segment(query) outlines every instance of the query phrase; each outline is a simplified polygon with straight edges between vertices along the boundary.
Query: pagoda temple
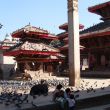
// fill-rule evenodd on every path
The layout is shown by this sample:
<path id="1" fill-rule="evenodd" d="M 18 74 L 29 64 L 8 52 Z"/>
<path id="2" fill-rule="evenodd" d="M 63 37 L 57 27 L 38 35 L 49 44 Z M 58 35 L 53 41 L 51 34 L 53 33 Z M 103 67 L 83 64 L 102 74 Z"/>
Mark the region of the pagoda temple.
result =
<path id="1" fill-rule="evenodd" d="M 86 29 L 80 31 L 80 44 L 81 62 L 81 67 L 85 67 L 82 69 L 89 68 L 90 70 L 97 69 L 95 70 L 100 70 L 104 69 L 105 70 L 109 68 L 110 64 L 110 1 L 105 3 L 104 3 L 90 7 L 88 9 L 89 12 L 94 13 L 101 16 L 100 20 L 102 20 L 101 22 Z M 58 34 L 60 41 L 65 45 L 61 47 L 60 48 L 61 52 L 65 54 L 67 59 L 66 61 L 68 62 L 68 30 L 68 25 L 66 24 L 64 24 L 58 27 L 61 29 L 65 29 L 66 31 L 60 34 Z M 80 25 L 79 28 L 82 29 L 83 27 L 83 25 Z"/>
<path id="2" fill-rule="evenodd" d="M 80 44 L 84 46 L 85 48 L 83 52 L 83 53 L 87 55 L 86 57 L 88 62 L 89 68 L 90 70 L 97 69 L 95 70 L 100 69 L 98 70 L 105 69 L 103 70 L 109 69 L 110 63 L 110 1 L 105 3 L 104 3 L 94 6 L 88 8 L 89 12 L 90 12 L 100 15 L 101 17 L 102 22 L 99 23 L 84 30 L 80 32 Z"/>
<path id="3" fill-rule="evenodd" d="M 4 56 L 3 54 L 6 50 L 15 45 L 16 45 L 17 42 L 16 39 L 11 39 L 13 40 L 10 39 L 8 34 L 6 34 L 5 39 L 2 41 L 0 41 L 0 79 L 7 79 L 9 76 L 9 71 L 14 67 L 16 62 L 15 61 L 13 56 Z"/>
<path id="4" fill-rule="evenodd" d="M 30 24 L 26 26 L 20 29 L 19 29 L 12 33 L 12 37 L 15 38 L 19 38 L 19 43 L 16 45 L 12 47 L 5 52 L 4 53 L 5 56 L 14 56 L 17 63 L 17 71 L 19 71 L 19 72 L 18 76 L 26 71 L 26 72 L 30 74 L 32 78 L 43 76 L 47 75 L 50 76 L 56 71 L 57 67 L 56 65 L 57 65 L 64 60 L 64 55 L 60 54 L 60 50 L 51 46 L 50 44 L 52 40 L 57 40 L 57 36 L 51 34 L 46 30 L 32 26 Z"/>
<path id="5" fill-rule="evenodd" d="M 61 66 L 62 70 L 63 71 L 68 72 L 68 67 L 69 69 L 68 65 L 69 67 L 68 62 L 68 23 L 66 23 L 64 24 L 59 26 L 59 29 L 61 29 L 65 31 L 57 35 L 59 40 L 61 43 L 62 44 L 59 48 L 62 54 L 63 54 L 67 57 L 65 57 L 65 60 L 62 64 L 62 68 Z M 80 24 L 79 23 L 79 28 L 80 30 L 84 28 L 84 25 Z M 80 50 L 83 50 L 84 48 L 84 46 L 80 45 Z"/>

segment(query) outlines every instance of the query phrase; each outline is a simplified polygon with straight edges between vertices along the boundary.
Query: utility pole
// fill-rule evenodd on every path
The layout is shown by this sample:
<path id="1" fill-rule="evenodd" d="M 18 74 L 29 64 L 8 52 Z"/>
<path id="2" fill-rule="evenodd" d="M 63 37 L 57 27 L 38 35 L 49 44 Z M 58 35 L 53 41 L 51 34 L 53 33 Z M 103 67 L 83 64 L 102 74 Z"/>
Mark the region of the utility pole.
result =
<path id="1" fill-rule="evenodd" d="M 79 22 L 78 7 L 78 0 L 67 0 L 68 2 L 68 29 L 69 45 L 69 85 L 72 86 L 79 87 L 80 83 L 80 45 L 79 41 L 80 43 L 79 32 Z"/>

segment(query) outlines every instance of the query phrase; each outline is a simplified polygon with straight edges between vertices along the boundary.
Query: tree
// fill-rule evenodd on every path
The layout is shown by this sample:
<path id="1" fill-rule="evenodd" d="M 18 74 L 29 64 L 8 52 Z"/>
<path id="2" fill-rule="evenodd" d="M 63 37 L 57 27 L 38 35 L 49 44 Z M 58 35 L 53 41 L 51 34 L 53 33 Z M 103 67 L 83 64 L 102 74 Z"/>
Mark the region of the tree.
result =
<path id="1" fill-rule="evenodd" d="M 50 44 L 50 46 L 57 48 L 62 46 L 62 42 L 61 44 L 60 40 L 52 40 Z"/>

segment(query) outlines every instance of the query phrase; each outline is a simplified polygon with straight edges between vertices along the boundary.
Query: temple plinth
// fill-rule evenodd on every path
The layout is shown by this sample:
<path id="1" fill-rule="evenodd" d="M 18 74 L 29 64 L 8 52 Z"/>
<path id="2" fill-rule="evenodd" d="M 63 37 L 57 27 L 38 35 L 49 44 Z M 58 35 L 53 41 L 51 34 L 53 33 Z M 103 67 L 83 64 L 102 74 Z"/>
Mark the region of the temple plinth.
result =
<path id="1" fill-rule="evenodd" d="M 79 23 L 78 8 L 78 0 L 68 0 L 68 27 L 69 43 L 69 85 L 72 86 L 78 87 L 80 84 L 80 55 L 79 40 Z"/>

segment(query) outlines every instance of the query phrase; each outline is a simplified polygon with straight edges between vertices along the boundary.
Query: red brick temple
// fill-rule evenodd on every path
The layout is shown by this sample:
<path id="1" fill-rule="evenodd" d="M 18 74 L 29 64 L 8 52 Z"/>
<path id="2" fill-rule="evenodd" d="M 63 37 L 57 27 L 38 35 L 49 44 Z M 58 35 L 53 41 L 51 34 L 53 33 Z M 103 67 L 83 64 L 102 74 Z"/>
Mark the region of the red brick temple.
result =
<path id="1" fill-rule="evenodd" d="M 62 46 L 60 47 L 59 48 L 62 54 L 63 54 L 67 57 L 65 57 L 65 62 L 63 62 L 62 67 L 63 68 L 62 71 L 65 70 L 63 71 L 67 72 L 69 67 L 68 66 L 68 24 L 66 23 L 64 24 L 59 26 L 59 29 L 61 29 L 65 31 L 57 35 L 60 42 L 61 42 Z M 84 27 L 84 25 L 80 24 L 79 25 L 79 29 L 83 29 Z M 84 48 L 85 47 L 80 45 L 80 48 L 81 50 L 84 49 Z"/>
<path id="2" fill-rule="evenodd" d="M 90 70 L 97 69 L 108 69 L 106 68 L 110 66 L 110 2 L 105 2 L 107 3 L 104 3 L 94 6 L 88 8 L 89 12 L 97 14 L 101 16 L 101 20 L 103 20 L 99 23 L 86 29 L 80 31 L 80 44 L 81 62 L 81 67 L 85 67 L 82 69 L 89 68 Z M 67 23 L 60 26 L 59 27 L 60 29 L 64 29 L 66 31 L 58 35 L 60 40 L 64 46 L 60 47 L 61 53 L 65 54 L 67 56 L 66 58 L 66 62 L 68 62 L 68 27 Z M 83 25 L 79 25 L 79 28 L 82 29 L 83 29 L 84 26 Z"/>
<path id="3" fill-rule="evenodd" d="M 85 48 L 83 52 L 81 52 L 87 55 L 87 57 L 86 55 L 88 62 L 89 68 L 91 69 L 95 68 L 93 69 L 106 69 L 108 68 L 109 70 L 110 62 L 110 1 L 105 3 L 104 3 L 94 6 L 88 8 L 89 12 L 91 12 L 99 15 L 102 17 L 99 19 L 103 20 L 101 22 L 80 32 L 80 44 L 84 46 Z"/>
<path id="4" fill-rule="evenodd" d="M 55 35 L 51 34 L 46 30 L 41 29 L 36 27 L 30 26 L 32 25 L 28 25 L 12 33 L 12 37 L 15 38 L 19 38 L 19 43 L 16 45 L 12 47 L 3 54 L 6 56 L 14 56 L 17 63 L 17 66 L 20 72 L 20 73 L 24 73 L 25 68 L 29 73 L 31 73 L 35 75 L 38 76 L 41 74 L 46 73 L 53 74 L 57 67 L 55 66 L 57 65 L 64 60 L 64 55 L 60 54 L 60 53 L 59 49 L 53 47 L 49 45 L 52 40 L 56 40 L 58 38 Z M 33 73 L 35 73 L 36 70 L 36 74 Z"/>

